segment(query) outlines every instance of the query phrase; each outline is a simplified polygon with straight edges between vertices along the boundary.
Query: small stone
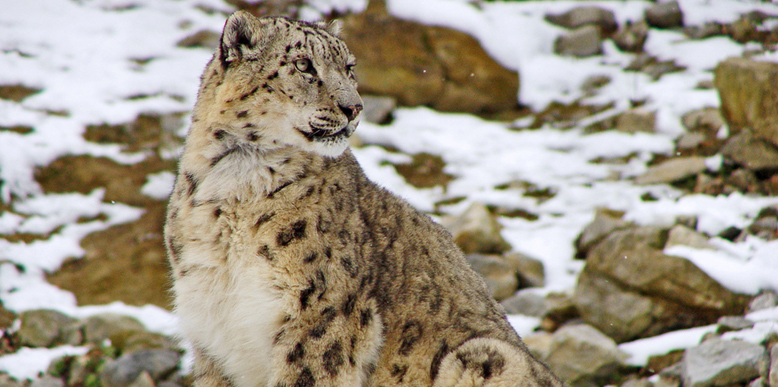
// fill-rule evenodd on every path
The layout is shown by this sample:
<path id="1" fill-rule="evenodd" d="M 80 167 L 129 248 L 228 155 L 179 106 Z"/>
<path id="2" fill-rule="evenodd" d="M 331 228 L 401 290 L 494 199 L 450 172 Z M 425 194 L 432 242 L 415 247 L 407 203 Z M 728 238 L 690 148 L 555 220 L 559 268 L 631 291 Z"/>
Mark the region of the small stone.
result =
<path id="1" fill-rule="evenodd" d="M 680 245 L 682 246 L 686 246 L 698 249 L 708 249 L 710 250 L 714 249 L 708 242 L 708 238 L 700 233 L 681 224 L 675 226 L 669 231 L 668 240 L 665 247 L 667 248 Z"/>
<path id="2" fill-rule="evenodd" d="M 535 317 L 542 317 L 547 312 L 546 303 L 544 297 L 537 294 L 533 291 L 519 291 L 519 292 L 508 298 L 500 302 L 507 314 L 517 314 Z"/>
<path id="3" fill-rule="evenodd" d="M 549 22 L 563 27 L 569 29 L 575 29 L 587 25 L 591 25 L 599 27 L 606 36 L 617 30 L 617 23 L 613 12 L 607 9 L 600 8 L 595 6 L 580 6 L 558 15 L 551 14 L 545 15 L 545 20 Z"/>
<path id="4" fill-rule="evenodd" d="M 683 27 L 683 14 L 678 2 L 673 0 L 654 4 L 645 9 L 644 16 L 647 23 L 653 27 L 666 29 L 679 27 Z"/>
<path id="5" fill-rule="evenodd" d="M 380 124 L 388 123 L 391 119 L 392 112 L 395 110 L 397 103 L 396 99 L 392 97 L 363 95 L 362 97 L 364 105 L 364 109 L 362 113 L 363 120 L 371 123 Z"/>
<path id="6" fill-rule="evenodd" d="M 111 336 L 129 331 L 146 331 L 144 325 L 134 318 L 127 316 L 109 313 L 92 316 L 86 319 L 84 323 L 85 340 L 90 343 L 101 344 L 107 339 L 111 339 Z"/>
<path id="7" fill-rule="evenodd" d="M 606 75 L 593 75 L 586 78 L 582 83 L 580 89 L 585 93 L 589 95 L 593 95 L 596 90 L 606 85 L 611 82 L 611 78 Z"/>
<path id="8" fill-rule="evenodd" d="M 766 352 L 762 346 L 742 341 L 711 339 L 695 347 L 688 349 L 683 357 L 684 371 L 684 387 L 693 387 L 727 386 L 733 384 L 747 382 L 759 376 L 759 364 Z"/>
<path id="9" fill-rule="evenodd" d="M 553 340 L 552 334 L 544 331 L 539 331 L 523 337 L 522 339 L 534 357 L 541 359 L 545 359 L 548 355 L 550 351 Z"/>
<path id="10" fill-rule="evenodd" d="M 553 331 L 564 324 L 579 317 L 579 313 L 572 296 L 566 293 L 558 292 L 552 292 L 547 294 L 544 300 L 545 304 L 545 312 L 542 318 L 541 326 L 549 331 Z"/>
<path id="11" fill-rule="evenodd" d="M 750 131 L 744 129 L 738 134 L 727 141 L 721 150 L 722 155 L 749 169 L 754 171 L 778 168 L 778 149 L 772 144 L 753 136 Z"/>
<path id="12" fill-rule="evenodd" d="M 214 49 L 218 48 L 221 40 L 221 34 L 210 30 L 202 30 L 184 38 L 177 43 L 177 47 L 194 48 L 203 48 Z"/>
<path id="13" fill-rule="evenodd" d="M 771 291 L 764 291 L 756 296 L 748 305 L 747 309 L 747 313 L 751 313 L 757 311 L 772 308 L 778 305 L 778 295 Z"/>
<path id="14" fill-rule="evenodd" d="M 635 23 L 628 23 L 617 31 L 612 37 L 612 39 L 618 48 L 623 51 L 630 52 L 642 52 L 649 31 L 648 24 L 643 21 Z"/>
<path id="15" fill-rule="evenodd" d="M 754 322 L 743 317 L 739 316 L 722 316 L 717 322 L 718 326 L 716 333 L 721 334 L 732 331 L 736 331 L 744 329 L 752 328 L 754 326 Z"/>
<path id="16" fill-rule="evenodd" d="M 629 356 L 618 348 L 613 340 L 589 325 L 581 324 L 562 327 L 553 334 L 551 346 L 546 361 L 550 368 L 563 380 L 572 386 L 603 385 L 603 382 L 615 376 Z M 580 355 L 586 353 L 585 357 Z"/>
<path id="17" fill-rule="evenodd" d="M 455 242 L 466 254 L 501 254 L 511 249 L 510 245 L 505 241 L 500 233 L 502 227 L 498 222 L 495 216 L 490 213 L 486 206 L 480 203 L 473 203 L 464 213 L 459 216 L 453 217 L 443 217 L 442 222 L 451 233 Z"/>
<path id="18" fill-rule="evenodd" d="M 627 133 L 646 132 L 651 133 L 655 131 L 656 114 L 653 112 L 647 111 L 641 108 L 637 108 L 626 111 L 617 117 L 616 121 L 616 130 Z"/>
<path id="19" fill-rule="evenodd" d="M 631 378 L 621 384 L 621 387 L 654 387 L 652 383 L 646 378 Z"/>
<path id="20" fill-rule="evenodd" d="M 537 287 L 541 287 L 545 286 L 544 264 L 541 261 L 518 252 L 509 252 L 504 255 L 503 259 L 516 270 L 519 282 L 519 288 Z"/>
<path id="21" fill-rule="evenodd" d="M 666 372 L 664 374 L 670 376 L 665 370 L 670 370 L 674 365 L 679 364 L 683 357 L 684 350 L 674 350 L 662 355 L 649 356 L 646 366 L 647 370 L 652 373 Z M 678 380 L 680 380 L 680 372 L 676 375 Z"/>
<path id="22" fill-rule="evenodd" d="M 74 324 L 77 320 L 60 312 L 52 310 L 30 310 L 22 313 L 20 317 L 21 325 L 18 334 L 20 342 L 23 346 L 38 347 L 47 347 L 63 343 L 62 333 L 68 325 Z"/>
<path id="23" fill-rule="evenodd" d="M 127 331 L 111 336 L 112 345 L 118 349 L 123 353 L 129 353 L 145 349 L 176 349 L 176 346 L 173 340 L 161 334 L 145 331 Z"/>
<path id="24" fill-rule="evenodd" d="M 60 378 L 49 375 L 45 375 L 38 379 L 33 380 L 29 387 L 65 387 L 64 381 Z"/>
<path id="25" fill-rule="evenodd" d="M 581 57 L 585 57 L 602 54 L 601 39 L 601 34 L 599 28 L 590 25 L 586 25 L 578 28 L 558 37 L 554 44 L 554 52 L 559 55 Z"/>
<path id="26" fill-rule="evenodd" d="M 716 22 L 709 22 L 699 26 L 692 26 L 684 28 L 684 32 L 690 39 L 695 40 L 700 40 L 715 36 L 723 35 L 726 29 L 723 25 Z"/>
<path id="27" fill-rule="evenodd" d="M 705 171 L 707 168 L 704 157 L 693 156 L 687 157 L 678 157 L 669 159 L 650 167 L 646 172 L 635 179 L 636 184 L 644 185 L 670 183 L 686 179 Z"/>
<path id="28" fill-rule="evenodd" d="M 694 110 L 683 115 L 681 120 L 683 125 L 687 130 L 695 132 L 696 131 L 703 131 L 717 133 L 724 124 L 724 121 L 718 109 L 716 108 L 702 108 L 704 109 Z"/>
<path id="29" fill-rule="evenodd" d="M 737 188 L 741 192 L 754 192 L 758 190 L 759 185 L 759 181 L 754 173 L 747 169 L 740 168 L 733 171 L 730 175 L 725 178 L 724 183 Z"/>
<path id="30" fill-rule="evenodd" d="M 513 295 L 518 288 L 518 281 L 516 277 L 515 270 L 512 266 L 504 261 L 498 256 L 489 255 L 471 254 L 466 257 L 471 267 L 483 277 L 492 294 L 493 298 L 499 301 L 507 298 Z"/>
<path id="31" fill-rule="evenodd" d="M 775 239 L 778 235 L 778 217 L 774 216 L 767 216 L 756 219 L 748 228 L 748 231 L 754 235 L 764 239 L 771 240 Z"/>
<path id="32" fill-rule="evenodd" d="M 704 142 L 706 138 L 704 134 L 694 132 L 692 133 L 685 133 L 680 136 L 677 141 L 677 147 L 680 149 L 691 149 L 695 148 L 700 145 Z"/>
<path id="33" fill-rule="evenodd" d="M 136 381 L 143 372 L 147 372 L 152 380 L 158 380 L 174 371 L 178 365 L 180 354 L 176 351 L 161 349 L 147 349 L 123 355 L 115 361 L 107 362 L 100 374 L 100 379 L 104 387 L 129 387 Z"/>

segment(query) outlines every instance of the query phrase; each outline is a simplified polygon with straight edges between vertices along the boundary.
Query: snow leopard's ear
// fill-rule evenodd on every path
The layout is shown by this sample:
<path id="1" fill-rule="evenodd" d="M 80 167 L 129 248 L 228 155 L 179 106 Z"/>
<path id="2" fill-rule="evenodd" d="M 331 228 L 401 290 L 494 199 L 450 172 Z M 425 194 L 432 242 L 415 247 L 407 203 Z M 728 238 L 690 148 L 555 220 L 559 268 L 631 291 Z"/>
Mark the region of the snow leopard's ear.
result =
<path id="1" fill-rule="evenodd" d="M 261 25 L 258 19 L 246 11 L 240 10 L 230 15 L 225 24 L 221 39 L 219 57 L 224 68 L 226 68 L 231 63 L 242 59 L 246 51 L 254 47 L 259 43 L 258 39 Z"/>
<path id="2" fill-rule="evenodd" d="M 331 34 L 334 36 L 339 37 L 343 29 L 343 23 L 340 19 L 337 19 L 333 20 L 327 25 L 326 30 Z"/>
<path id="3" fill-rule="evenodd" d="M 321 21 L 315 23 L 315 27 L 328 31 L 332 36 L 340 37 L 340 33 L 342 32 L 343 26 L 342 21 L 336 19 L 328 23 Z"/>

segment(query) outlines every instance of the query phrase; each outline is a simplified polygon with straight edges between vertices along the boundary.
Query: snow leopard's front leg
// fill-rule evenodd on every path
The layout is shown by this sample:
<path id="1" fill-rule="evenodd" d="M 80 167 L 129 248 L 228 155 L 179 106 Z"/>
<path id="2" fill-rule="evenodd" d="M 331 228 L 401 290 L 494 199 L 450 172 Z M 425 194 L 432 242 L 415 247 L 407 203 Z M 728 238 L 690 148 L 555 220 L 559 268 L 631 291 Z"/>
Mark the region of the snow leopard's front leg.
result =
<path id="1" fill-rule="evenodd" d="M 381 322 L 371 301 L 353 294 L 344 294 L 340 299 L 327 302 L 318 299 L 317 282 L 312 281 L 310 286 L 301 291 L 300 298 L 311 304 L 304 306 L 297 317 L 290 317 L 275 334 L 273 352 L 273 371 L 269 386 L 303 387 L 324 386 L 364 386 L 374 368 L 381 342 Z"/>

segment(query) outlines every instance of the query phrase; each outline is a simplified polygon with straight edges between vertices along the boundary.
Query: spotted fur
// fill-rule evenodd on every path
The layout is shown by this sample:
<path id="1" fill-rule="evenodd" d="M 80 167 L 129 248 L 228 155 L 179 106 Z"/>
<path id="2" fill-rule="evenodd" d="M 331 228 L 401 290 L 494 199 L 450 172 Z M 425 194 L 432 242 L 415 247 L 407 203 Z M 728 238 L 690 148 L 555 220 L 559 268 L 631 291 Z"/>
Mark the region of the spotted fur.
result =
<path id="1" fill-rule="evenodd" d="M 280 18 L 257 18 L 239 11 L 227 19 L 219 49 L 205 70 L 169 208 L 165 230 L 176 306 L 184 336 L 193 344 L 195 387 L 429 386 L 562 386 L 546 367 L 532 358 L 479 277 L 469 267 L 447 232 L 427 217 L 367 179 L 345 144 L 358 123 L 362 105 L 353 75 L 354 57 L 337 35 L 337 25 L 312 24 Z"/>

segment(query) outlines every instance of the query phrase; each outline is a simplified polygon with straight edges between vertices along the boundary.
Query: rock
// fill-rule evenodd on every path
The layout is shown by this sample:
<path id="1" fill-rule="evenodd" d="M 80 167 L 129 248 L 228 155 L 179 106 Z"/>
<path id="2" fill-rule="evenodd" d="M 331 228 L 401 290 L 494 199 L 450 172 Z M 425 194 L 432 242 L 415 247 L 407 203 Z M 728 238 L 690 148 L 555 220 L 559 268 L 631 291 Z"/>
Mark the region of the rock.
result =
<path id="1" fill-rule="evenodd" d="M 715 36 L 723 35 L 726 30 L 725 26 L 717 22 L 708 22 L 698 26 L 691 26 L 684 28 L 684 32 L 690 39 L 695 40 L 700 40 Z"/>
<path id="2" fill-rule="evenodd" d="M 135 381 L 130 384 L 129 387 L 155 387 L 155 384 L 153 379 L 149 374 L 148 372 L 144 371 L 140 373 L 140 374 Z"/>
<path id="3" fill-rule="evenodd" d="M 364 109 L 362 112 L 362 119 L 368 122 L 379 124 L 387 123 L 391 118 L 392 113 L 396 107 L 397 103 L 396 99 L 392 97 L 381 96 L 361 95 L 364 103 Z"/>
<path id="4" fill-rule="evenodd" d="M 548 356 L 545 359 L 550 368 L 564 381 L 572 387 L 585 386 L 602 386 L 615 375 L 624 364 L 629 355 L 619 350 L 613 340 L 589 325 L 582 324 L 562 327 L 553 334 Z"/>
<path id="5" fill-rule="evenodd" d="M 143 324 L 134 318 L 127 316 L 109 313 L 105 313 L 92 316 L 88 318 L 84 321 L 84 332 L 86 341 L 90 343 L 101 344 L 107 339 L 111 339 L 116 335 L 125 335 L 129 332 L 140 332 L 146 330 Z"/>
<path id="6" fill-rule="evenodd" d="M 590 224 L 585 227 L 575 242 L 578 257 L 584 257 L 591 247 L 603 240 L 609 234 L 615 230 L 622 229 L 635 226 L 631 223 L 620 219 L 624 214 L 604 209 L 598 209 L 595 214 L 594 219 Z"/>
<path id="7" fill-rule="evenodd" d="M 138 380 L 139 376 L 144 372 L 148 373 L 152 380 L 159 380 L 174 371 L 178 365 L 180 354 L 176 351 L 161 349 L 147 349 L 123 355 L 115 361 L 107 362 L 100 374 L 100 380 L 104 387 L 128 387 Z"/>
<path id="8" fill-rule="evenodd" d="M 537 287 L 541 287 L 545 286 L 544 266 L 541 261 L 518 252 L 508 252 L 502 258 L 516 270 L 519 282 L 519 288 Z"/>
<path id="9" fill-rule="evenodd" d="M 502 226 L 498 223 L 496 218 L 489 212 L 486 206 L 480 203 L 473 203 L 464 213 L 456 217 L 443 217 L 442 222 L 449 230 L 458 246 L 467 254 L 501 254 L 509 250 L 510 246 L 503 238 L 500 233 Z"/>
<path id="10" fill-rule="evenodd" d="M 606 75 L 593 75 L 586 78 L 581 84 L 580 89 L 587 95 L 594 95 L 597 90 L 611 82 L 611 78 Z"/>
<path id="11" fill-rule="evenodd" d="M 747 309 L 747 313 L 751 313 L 757 311 L 772 308 L 778 305 L 778 295 L 771 291 L 764 291 L 752 299 L 749 303 Z"/>
<path id="12" fill-rule="evenodd" d="M 763 217 L 759 217 L 748 227 L 748 231 L 752 234 L 766 240 L 772 240 L 778 238 L 778 216 L 765 216 Z"/>
<path id="13" fill-rule="evenodd" d="M 394 97 L 403 106 L 429 106 L 437 110 L 474 113 L 485 112 L 497 112 L 516 108 L 518 104 L 519 77 L 517 73 L 504 68 L 491 58 L 474 38 L 461 32 L 442 27 L 427 26 L 393 17 L 379 7 L 370 7 L 363 13 L 346 15 L 342 19 L 344 26 L 342 35 L 351 50 L 361 61 L 356 68 L 361 93 Z"/>
<path id="14" fill-rule="evenodd" d="M 616 125 L 615 129 L 622 132 L 632 133 L 641 132 L 647 132 L 651 133 L 655 131 L 656 114 L 653 112 L 647 111 L 641 108 L 634 108 L 619 115 L 616 120 Z"/>
<path id="15" fill-rule="evenodd" d="M 759 364 L 765 355 L 765 349 L 757 344 L 753 344 L 743 341 L 712 339 L 687 350 L 683 358 L 684 370 L 684 387 L 694 387 L 727 386 L 733 384 L 747 382 L 759 376 Z"/>
<path id="16" fill-rule="evenodd" d="M 549 354 L 553 340 L 552 334 L 544 331 L 539 331 L 523 337 L 522 339 L 533 356 L 539 359 L 545 359 Z"/>
<path id="17" fill-rule="evenodd" d="M 653 166 L 649 167 L 647 171 L 635 179 L 636 184 L 644 185 L 670 183 L 682 180 L 696 175 L 706 170 L 707 168 L 704 157 L 696 156 L 691 156 L 687 157 L 681 157 L 671 158 Z"/>
<path id="18" fill-rule="evenodd" d="M 554 52 L 559 55 L 581 57 L 585 57 L 602 54 L 601 37 L 601 32 L 596 26 L 586 25 L 578 28 L 558 37 L 554 43 Z"/>
<path id="19" fill-rule="evenodd" d="M 112 346 L 116 348 L 122 353 L 129 353 L 145 349 L 177 349 L 175 342 L 166 336 L 156 333 L 145 331 L 138 331 L 131 330 L 124 331 L 111 335 Z"/>
<path id="20" fill-rule="evenodd" d="M 735 188 L 741 192 L 757 192 L 760 187 L 760 183 L 755 174 L 750 170 L 742 168 L 738 168 L 731 173 L 724 180 L 725 184 Z"/>
<path id="21" fill-rule="evenodd" d="M 653 27 L 666 29 L 670 28 L 683 27 L 683 13 L 677 1 L 673 0 L 654 4 L 646 8 L 644 12 L 645 19 L 648 24 Z"/>
<path id="22" fill-rule="evenodd" d="M 541 328 L 550 331 L 554 331 L 564 324 L 579 317 L 579 313 L 574 302 L 572 295 L 561 292 L 552 292 L 547 294 L 544 300 L 545 304 L 545 311 L 542 317 Z"/>
<path id="23" fill-rule="evenodd" d="M 778 168 L 778 148 L 772 144 L 755 137 L 749 130 L 743 130 L 727 141 L 721 149 L 721 154 L 739 164 L 754 171 Z"/>
<path id="24" fill-rule="evenodd" d="M 64 381 L 60 378 L 49 375 L 44 375 L 43 377 L 33 380 L 29 387 L 65 387 Z"/>
<path id="25" fill-rule="evenodd" d="M 594 6 L 579 6 L 561 14 L 547 14 L 544 19 L 549 22 L 563 27 L 569 29 L 575 29 L 587 25 L 597 26 L 605 36 L 615 32 L 618 26 L 612 11 Z"/>
<path id="26" fill-rule="evenodd" d="M 56 345 L 65 344 L 67 338 L 64 333 L 70 325 L 74 324 L 77 320 L 60 312 L 52 310 L 30 310 L 22 313 L 20 317 L 21 323 L 18 333 L 20 343 L 25 346 L 36 347 L 48 347 Z M 81 344 L 77 342 L 71 344 Z"/>
<path id="27" fill-rule="evenodd" d="M 652 356 L 649 356 L 646 367 L 650 372 L 655 373 L 664 372 L 665 376 L 669 376 L 668 371 L 673 371 L 673 366 L 680 363 L 683 357 L 685 350 L 674 350 L 665 354 Z M 677 375 L 674 375 L 679 382 L 681 378 L 680 370 Z"/>
<path id="28" fill-rule="evenodd" d="M 614 231 L 589 251 L 584 268 L 580 274 L 574 295 L 575 304 L 582 318 L 618 342 L 652 336 L 674 330 L 714 323 L 719 317 L 727 315 L 741 315 L 750 297 L 733 293 L 722 286 L 686 259 L 665 255 L 663 251 L 668 233 L 659 227 L 641 227 Z"/>
<path id="29" fill-rule="evenodd" d="M 772 345 L 770 349 L 770 359 L 769 374 L 768 381 L 769 387 L 778 387 L 778 345 Z"/>
<path id="30" fill-rule="evenodd" d="M 499 256 L 489 255 L 471 254 L 466 257 L 471 267 L 483 277 L 494 298 L 499 301 L 507 298 L 513 295 L 518 288 L 518 281 L 516 277 L 515 270 L 511 265 L 502 260 Z"/>
<path id="31" fill-rule="evenodd" d="M 703 131 L 717 133 L 724 124 L 724 121 L 718 109 L 716 108 L 704 108 L 696 110 L 687 113 L 682 116 L 682 123 L 685 128 L 690 131 Z"/>
<path id="32" fill-rule="evenodd" d="M 519 292 L 500 302 L 507 314 L 518 314 L 535 317 L 541 317 L 546 314 L 547 309 L 545 300 L 543 296 L 537 294 L 533 291 L 519 291 Z"/>
<path id="33" fill-rule="evenodd" d="M 16 318 L 16 314 L 13 312 L 4 308 L 2 301 L 0 301 L 0 331 L 11 327 Z"/>
<path id="34" fill-rule="evenodd" d="M 734 331 L 751 328 L 754 326 L 754 322 L 745 318 L 741 316 L 723 316 L 717 321 L 718 327 L 716 331 L 717 334 L 722 334 L 727 332 Z"/>
<path id="35" fill-rule="evenodd" d="M 0 387 L 23 387 L 22 383 L 15 380 L 15 379 L 11 378 L 11 376 L 5 373 L 0 373 Z"/>
<path id="36" fill-rule="evenodd" d="M 221 40 L 221 34 L 217 32 L 209 30 L 202 30 L 180 40 L 176 45 L 180 47 L 191 48 L 203 48 L 214 49 L 218 48 Z"/>
<path id="37" fill-rule="evenodd" d="M 750 128 L 756 137 L 767 140 L 774 145 L 778 145 L 778 64 L 766 61 L 755 61 L 743 58 L 729 58 L 719 63 L 714 70 L 714 83 L 718 91 L 721 103 L 721 113 L 728 123 L 732 133 L 736 133 L 744 128 Z"/>
<path id="38" fill-rule="evenodd" d="M 620 387 L 654 387 L 654 385 L 646 378 L 631 378 L 626 381 L 622 383 Z"/>
<path id="39" fill-rule="evenodd" d="M 665 247 L 666 248 L 679 245 L 686 246 L 698 249 L 714 249 L 708 242 L 708 238 L 704 235 L 688 227 L 679 224 L 674 226 L 670 231 L 668 237 Z"/>
<path id="40" fill-rule="evenodd" d="M 612 37 L 612 39 L 618 48 L 623 51 L 630 52 L 642 52 L 648 33 L 648 24 L 641 20 L 640 22 L 634 23 L 629 22 L 618 30 Z"/>

